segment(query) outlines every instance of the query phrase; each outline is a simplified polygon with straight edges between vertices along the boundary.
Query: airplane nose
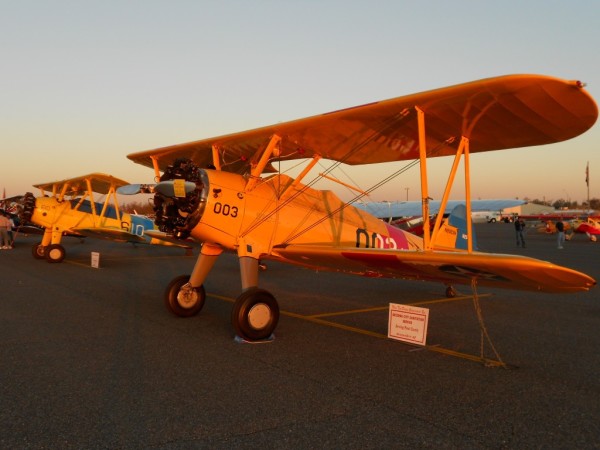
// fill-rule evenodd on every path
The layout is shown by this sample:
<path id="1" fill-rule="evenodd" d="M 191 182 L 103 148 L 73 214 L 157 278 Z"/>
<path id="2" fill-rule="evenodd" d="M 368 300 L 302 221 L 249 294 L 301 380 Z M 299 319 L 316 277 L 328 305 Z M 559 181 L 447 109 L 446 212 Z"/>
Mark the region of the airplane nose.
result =
<path id="1" fill-rule="evenodd" d="M 197 188 L 196 183 L 183 180 L 184 179 L 174 179 L 160 182 L 154 186 L 154 191 L 166 197 L 186 197 L 186 195 L 193 193 Z"/>
<path id="2" fill-rule="evenodd" d="M 28 192 L 20 199 L 19 204 L 19 209 L 18 216 L 21 223 L 26 223 L 30 221 L 32 217 L 35 207 L 36 201 L 35 197 L 32 193 Z"/>

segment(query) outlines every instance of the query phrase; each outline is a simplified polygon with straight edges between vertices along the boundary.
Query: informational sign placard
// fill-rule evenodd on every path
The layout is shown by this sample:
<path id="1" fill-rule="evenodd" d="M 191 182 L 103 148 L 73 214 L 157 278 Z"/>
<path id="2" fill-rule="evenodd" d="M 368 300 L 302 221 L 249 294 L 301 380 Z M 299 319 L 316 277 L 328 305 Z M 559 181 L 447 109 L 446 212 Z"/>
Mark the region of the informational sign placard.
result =
<path id="1" fill-rule="evenodd" d="M 389 303 L 389 309 L 388 332 L 388 338 L 399 340 L 419 345 L 426 345 L 427 330 L 428 324 L 429 309 L 399 304 Z"/>
<path id="2" fill-rule="evenodd" d="M 99 252 L 91 252 L 91 266 L 94 268 L 99 268 L 100 254 Z"/>

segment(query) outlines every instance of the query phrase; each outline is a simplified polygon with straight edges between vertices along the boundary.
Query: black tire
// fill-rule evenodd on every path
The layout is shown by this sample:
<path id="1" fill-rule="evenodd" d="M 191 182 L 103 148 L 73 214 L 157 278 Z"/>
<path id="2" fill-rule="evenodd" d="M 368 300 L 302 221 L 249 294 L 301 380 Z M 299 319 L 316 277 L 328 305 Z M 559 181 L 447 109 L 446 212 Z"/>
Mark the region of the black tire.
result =
<path id="1" fill-rule="evenodd" d="M 168 310 L 175 315 L 179 317 L 190 317 L 198 314 L 204 305 L 206 297 L 204 286 L 193 288 L 188 294 L 180 289 L 189 282 L 190 275 L 182 275 L 173 279 L 166 288 L 164 299 Z"/>
<path id="2" fill-rule="evenodd" d="M 32 256 L 36 259 L 45 259 L 45 250 L 44 246 L 40 243 L 41 244 L 34 244 L 32 247 Z"/>
<path id="3" fill-rule="evenodd" d="M 66 252 L 63 246 L 59 244 L 51 244 L 45 248 L 44 254 L 46 259 L 49 263 L 60 263 L 65 259 Z"/>
<path id="4" fill-rule="evenodd" d="M 242 293 L 236 300 L 233 307 L 231 316 L 232 324 L 238 336 L 249 341 L 263 340 L 269 338 L 277 326 L 279 318 L 279 307 L 277 301 L 268 291 L 257 288 L 252 288 Z"/>

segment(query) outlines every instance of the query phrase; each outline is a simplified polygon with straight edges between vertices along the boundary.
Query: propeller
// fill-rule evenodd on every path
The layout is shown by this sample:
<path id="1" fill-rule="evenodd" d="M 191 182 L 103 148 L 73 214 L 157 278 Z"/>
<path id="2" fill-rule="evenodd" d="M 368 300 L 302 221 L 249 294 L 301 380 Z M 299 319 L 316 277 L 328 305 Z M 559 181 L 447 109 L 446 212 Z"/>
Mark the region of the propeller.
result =
<path id="1" fill-rule="evenodd" d="M 142 193 L 153 193 L 155 185 L 151 184 L 130 184 L 117 188 L 116 193 L 123 195 L 134 195 Z"/>
<path id="2" fill-rule="evenodd" d="M 154 191 L 166 197 L 186 197 L 186 195 L 194 192 L 197 188 L 196 183 L 188 181 L 181 179 L 177 179 L 173 180 L 163 181 L 154 186 Z"/>

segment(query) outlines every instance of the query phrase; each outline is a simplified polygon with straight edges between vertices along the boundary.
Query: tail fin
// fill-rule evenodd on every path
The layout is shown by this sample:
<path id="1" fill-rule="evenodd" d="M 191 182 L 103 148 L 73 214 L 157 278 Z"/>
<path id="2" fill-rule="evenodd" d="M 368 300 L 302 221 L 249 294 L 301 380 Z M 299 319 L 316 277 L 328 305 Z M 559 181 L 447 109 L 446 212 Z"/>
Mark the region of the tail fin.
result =
<path id="1" fill-rule="evenodd" d="M 452 211 L 448 219 L 444 221 L 438 234 L 435 244 L 435 248 L 446 248 L 466 250 L 468 249 L 467 233 L 467 227 L 466 208 L 464 204 L 458 204 Z M 472 235 L 473 243 L 472 248 L 477 250 L 477 245 L 474 231 L 473 229 Z"/>

